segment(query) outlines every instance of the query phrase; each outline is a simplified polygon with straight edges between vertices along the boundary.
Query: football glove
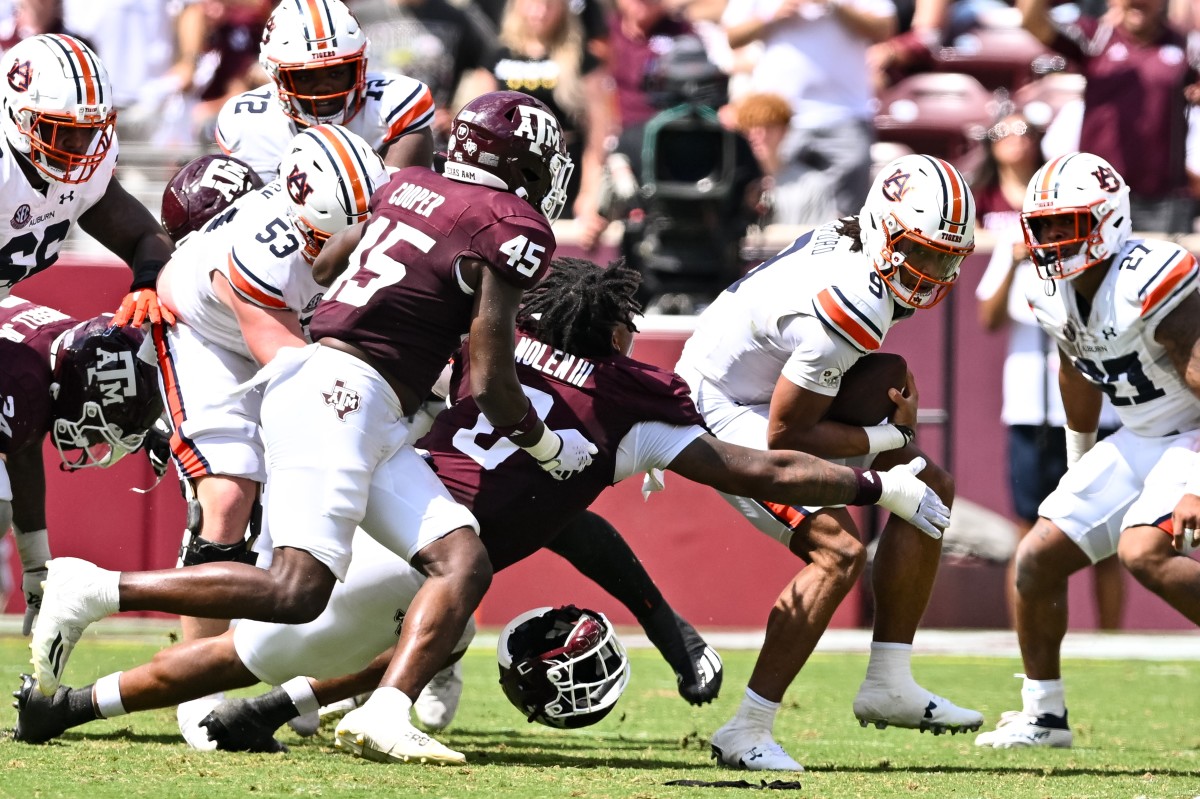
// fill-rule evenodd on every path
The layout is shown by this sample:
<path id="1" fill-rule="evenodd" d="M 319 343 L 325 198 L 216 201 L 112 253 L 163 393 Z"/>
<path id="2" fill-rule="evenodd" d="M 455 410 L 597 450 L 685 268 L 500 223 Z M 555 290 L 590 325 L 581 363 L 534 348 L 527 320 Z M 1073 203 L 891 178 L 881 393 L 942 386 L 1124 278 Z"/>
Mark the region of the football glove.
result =
<path id="1" fill-rule="evenodd" d="M 592 461 L 592 456 L 598 452 L 597 447 L 581 433 L 573 428 L 554 431 L 547 431 L 558 439 L 559 445 L 555 454 L 546 459 L 537 458 L 539 465 L 556 480 L 566 480 L 573 474 L 587 467 Z"/>
<path id="2" fill-rule="evenodd" d="M 165 417 L 160 417 L 151 428 L 147 430 L 141 447 L 146 453 L 151 466 L 157 478 L 161 479 L 167 471 L 171 458 L 170 440 L 171 436 L 171 429 Z"/>
<path id="3" fill-rule="evenodd" d="M 144 322 L 148 321 L 154 324 L 164 323 L 172 326 L 176 320 L 173 313 L 167 308 L 160 305 L 156 291 L 150 287 L 132 291 L 124 297 L 118 310 L 112 320 L 112 326 L 124 326 L 141 327 Z"/>
<path id="4" fill-rule="evenodd" d="M 881 497 L 877 504 L 896 514 L 933 539 L 940 539 L 949 523 L 950 511 L 937 494 L 916 476 L 926 465 L 924 458 L 919 457 L 906 464 L 900 464 L 884 472 L 878 472 L 882 490 Z"/>
<path id="5" fill-rule="evenodd" d="M 22 625 L 22 636 L 29 636 L 39 614 L 43 596 L 42 582 L 47 578 L 48 572 L 47 568 L 43 568 L 23 572 L 22 587 L 26 603 L 26 608 Z"/>

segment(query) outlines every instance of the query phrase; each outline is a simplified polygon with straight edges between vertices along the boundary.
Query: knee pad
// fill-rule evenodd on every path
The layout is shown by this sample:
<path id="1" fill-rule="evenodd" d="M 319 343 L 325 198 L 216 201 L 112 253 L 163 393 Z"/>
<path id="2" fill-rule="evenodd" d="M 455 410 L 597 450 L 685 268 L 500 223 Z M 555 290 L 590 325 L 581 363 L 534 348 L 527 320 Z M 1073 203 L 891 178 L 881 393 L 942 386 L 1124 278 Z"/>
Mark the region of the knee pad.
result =
<path id="1" fill-rule="evenodd" d="M 202 506 L 196 498 L 189 481 L 185 481 L 184 493 L 187 504 L 185 532 L 179 553 L 177 567 L 214 563 L 235 562 L 253 565 L 257 562 L 258 553 L 251 551 L 261 529 L 262 510 L 261 502 L 256 499 L 251 512 L 248 537 L 242 541 L 231 544 L 220 544 L 209 541 L 200 536 L 203 520 Z"/>

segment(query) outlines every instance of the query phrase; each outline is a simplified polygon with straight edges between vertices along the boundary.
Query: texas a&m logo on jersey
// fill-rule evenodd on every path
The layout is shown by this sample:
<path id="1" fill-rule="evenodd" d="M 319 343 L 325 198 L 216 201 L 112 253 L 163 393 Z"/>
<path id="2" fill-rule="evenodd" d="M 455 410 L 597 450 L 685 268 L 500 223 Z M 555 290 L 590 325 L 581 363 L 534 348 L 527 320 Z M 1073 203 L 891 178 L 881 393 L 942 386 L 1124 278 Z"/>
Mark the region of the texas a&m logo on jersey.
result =
<path id="1" fill-rule="evenodd" d="M 287 190 L 294 203 L 298 205 L 303 205 L 307 199 L 313 192 L 313 188 L 308 184 L 307 173 L 300 170 L 298 165 L 293 167 L 291 172 L 286 179 Z"/>
<path id="2" fill-rule="evenodd" d="M 346 388 L 344 382 L 338 378 L 331 391 L 322 393 L 325 404 L 333 408 L 341 421 L 348 415 L 360 409 L 361 397 L 357 391 Z"/>
<path id="3" fill-rule="evenodd" d="M 527 105 L 517 105 L 517 111 L 520 116 L 520 123 L 513 135 L 531 140 L 536 148 L 549 147 L 552 151 L 560 148 L 561 134 L 558 121 L 554 115 L 545 110 Z"/>
<path id="4" fill-rule="evenodd" d="M 17 92 L 24 92 L 28 90 L 32 80 L 32 70 L 30 60 L 15 62 L 7 74 L 7 77 L 10 87 Z"/>
<path id="5" fill-rule="evenodd" d="M 1091 173 L 1098 181 L 1101 190 L 1111 193 L 1119 191 L 1121 187 L 1121 183 L 1114 170 L 1106 166 L 1101 166 Z"/>
<path id="6" fill-rule="evenodd" d="M 907 184 L 910 179 L 910 174 L 897 168 L 895 172 L 883 181 L 881 188 L 885 198 L 892 202 L 899 202 L 903 197 L 907 189 Z"/>

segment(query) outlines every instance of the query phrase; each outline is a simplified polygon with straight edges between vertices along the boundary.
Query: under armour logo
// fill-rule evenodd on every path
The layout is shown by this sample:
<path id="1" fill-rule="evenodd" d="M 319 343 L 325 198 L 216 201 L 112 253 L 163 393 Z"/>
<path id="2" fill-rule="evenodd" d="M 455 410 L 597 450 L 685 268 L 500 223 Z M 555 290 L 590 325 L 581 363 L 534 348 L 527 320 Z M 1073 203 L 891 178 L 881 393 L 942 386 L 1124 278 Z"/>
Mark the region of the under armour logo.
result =
<path id="1" fill-rule="evenodd" d="M 355 390 L 346 388 L 343 381 L 339 379 L 335 383 L 331 391 L 323 394 L 325 404 L 333 407 L 340 420 L 344 420 L 347 415 L 360 409 L 361 395 Z"/>
<path id="2" fill-rule="evenodd" d="M 897 202 L 901 200 L 906 191 L 907 182 L 910 178 L 910 174 L 898 168 L 893 174 L 884 180 L 881 187 L 885 198 L 892 202 Z"/>
<path id="3" fill-rule="evenodd" d="M 1117 338 L 1117 333 L 1113 327 L 1107 327 L 1102 330 L 1102 334 L 1105 340 L 1112 338 Z"/>
<path id="4" fill-rule="evenodd" d="M 936 702 L 930 701 L 926 707 L 924 713 L 924 719 L 933 719 L 933 711 L 937 709 Z"/>
<path id="5" fill-rule="evenodd" d="M 73 202 L 75 198 L 73 190 L 71 190 L 64 194 L 59 197 L 58 200 L 59 204 L 62 205 L 68 202 Z"/>
<path id="6" fill-rule="evenodd" d="M 27 91 L 30 85 L 32 77 L 32 69 L 29 61 L 15 62 L 7 74 L 8 83 L 12 89 L 18 92 L 23 92 Z"/>
<path id="7" fill-rule="evenodd" d="M 1118 191 L 1121 186 L 1120 181 L 1113 169 L 1105 166 L 1101 166 L 1091 173 L 1098 181 L 1100 188 L 1104 191 L 1112 193 Z"/>

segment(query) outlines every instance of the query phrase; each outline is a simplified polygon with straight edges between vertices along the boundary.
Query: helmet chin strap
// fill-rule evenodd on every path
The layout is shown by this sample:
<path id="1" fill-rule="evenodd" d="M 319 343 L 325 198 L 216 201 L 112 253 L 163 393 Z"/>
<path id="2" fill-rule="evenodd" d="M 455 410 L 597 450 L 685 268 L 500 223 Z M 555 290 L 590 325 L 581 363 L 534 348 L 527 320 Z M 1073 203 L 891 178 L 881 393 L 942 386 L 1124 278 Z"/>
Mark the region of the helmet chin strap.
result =
<path id="1" fill-rule="evenodd" d="M 1043 284 L 1044 292 L 1047 297 L 1055 296 L 1057 283 L 1052 279 L 1044 279 Z"/>

